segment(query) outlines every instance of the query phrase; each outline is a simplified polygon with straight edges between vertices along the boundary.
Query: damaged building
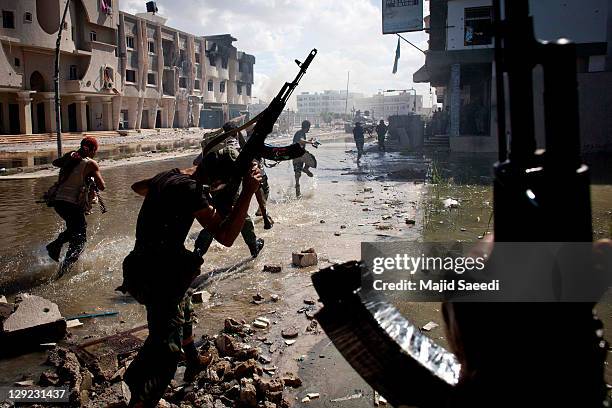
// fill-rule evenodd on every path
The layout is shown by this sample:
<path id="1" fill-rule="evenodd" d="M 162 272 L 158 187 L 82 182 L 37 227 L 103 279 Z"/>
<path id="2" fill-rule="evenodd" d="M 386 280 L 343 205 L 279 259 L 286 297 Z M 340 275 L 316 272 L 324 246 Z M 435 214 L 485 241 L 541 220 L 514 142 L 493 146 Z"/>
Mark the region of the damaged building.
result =
<path id="1" fill-rule="evenodd" d="M 492 0 L 431 0 L 430 5 L 430 16 L 426 17 L 426 30 L 430 35 L 425 65 L 413 75 L 414 82 L 425 82 L 436 88 L 437 102 L 443 104 L 443 111 L 437 114 L 444 122 L 438 130 L 440 136 L 444 136 L 451 151 L 468 152 L 497 152 L 494 56 L 493 51 Z M 612 11 L 607 0 L 596 0 L 586 3 L 575 0 L 560 3 L 552 0 L 530 1 L 530 11 L 533 18 L 536 38 L 549 41 L 564 37 L 569 38 L 577 44 L 577 61 L 582 143 L 584 152 L 612 151 L 612 117 L 607 110 L 612 102 Z M 542 120 L 544 108 L 542 95 L 543 81 L 541 70 L 537 66 L 534 70 L 536 133 L 539 148 L 544 146 L 544 125 Z"/>
<path id="2" fill-rule="evenodd" d="M 139 129 L 201 127 L 219 127 L 223 122 L 246 112 L 252 91 L 254 56 L 238 51 L 232 44 L 236 39 L 229 34 L 206 37 L 189 34 L 165 25 L 166 19 L 154 13 L 140 13 L 133 15 L 119 11 L 119 0 L 72 0 L 62 31 L 60 58 L 61 125 L 64 132 L 110 131 Z M 54 52 L 64 0 L 4 0 L 1 5 L 2 19 L 0 30 L 0 134 L 42 134 L 56 131 L 54 92 Z"/>

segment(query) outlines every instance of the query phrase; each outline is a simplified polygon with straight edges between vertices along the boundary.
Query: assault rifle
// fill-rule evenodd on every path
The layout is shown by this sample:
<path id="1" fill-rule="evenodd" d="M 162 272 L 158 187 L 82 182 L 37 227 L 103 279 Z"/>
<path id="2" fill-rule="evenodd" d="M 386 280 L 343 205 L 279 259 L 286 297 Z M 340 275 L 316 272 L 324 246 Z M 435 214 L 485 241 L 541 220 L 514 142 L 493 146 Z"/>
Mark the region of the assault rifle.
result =
<path id="1" fill-rule="evenodd" d="M 359 374 L 394 406 L 443 407 L 540 407 L 561 406 L 602 407 L 607 397 L 603 373 L 606 348 L 601 324 L 593 315 L 594 303 L 444 303 L 443 308 L 449 341 L 457 354 L 447 351 L 430 338 L 386 300 L 361 297 L 363 263 L 354 261 L 321 270 L 313 275 L 312 280 L 324 306 L 315 316 L 340 352 Z M 501 20 L 501 0 L 493 0 L 499 162 L 494 165 L 494 237 L 496 242 L 588 242 L 592 241 L 588 167 L 581 162 L 580 147 L 575 45 L 566 40 L 546 43 L 535 40 L 528 0 L 504 0 L 505 20 Z M 536 153 L 532 76 L 535 65 L 543 67 L 544 95 L 545 153 Z M 591 278 L 587 269 L 582 279 Z"/>
<path id="2" fill-rule="evenodd" d="M 294 60 L 300 69 L 293 82 L 286 82 L 279 92 L 265 110 L 244 125 L 213 138 L 203 150 L 202 157 L 206 155 L 212 148 L 234 134 L 255 124 L 251 135 L 242 148 L 236 162 L 235 174 L 241 177 L 248 168 L 253 160 L 266 159 L 276 161 L 290 160 L 299 157 L 304 154 L 305 150 L 298 142 L 287 146 L 272 146 L 264 144 L 266 137 L 273 131 L 273 127 L 280 116 L 289 98 L 298 85 L 317 53 L 315 48 L 309 54 L 304 62 Z"/>

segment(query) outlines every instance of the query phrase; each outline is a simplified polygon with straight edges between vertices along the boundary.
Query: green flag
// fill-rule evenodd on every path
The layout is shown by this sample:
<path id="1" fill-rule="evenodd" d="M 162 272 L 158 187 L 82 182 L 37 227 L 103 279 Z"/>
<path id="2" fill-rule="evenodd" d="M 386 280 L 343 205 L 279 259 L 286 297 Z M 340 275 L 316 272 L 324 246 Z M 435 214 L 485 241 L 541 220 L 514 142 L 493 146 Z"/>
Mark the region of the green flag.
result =
<path id="1" fill-rule="evenodd" d="M 400 40 L 398 36 L 397 48 L 396 49 L 394 64 L 392 73 L 395 74 L 396 74 L 398 66 L 398 62 L 400 57 Z"/>

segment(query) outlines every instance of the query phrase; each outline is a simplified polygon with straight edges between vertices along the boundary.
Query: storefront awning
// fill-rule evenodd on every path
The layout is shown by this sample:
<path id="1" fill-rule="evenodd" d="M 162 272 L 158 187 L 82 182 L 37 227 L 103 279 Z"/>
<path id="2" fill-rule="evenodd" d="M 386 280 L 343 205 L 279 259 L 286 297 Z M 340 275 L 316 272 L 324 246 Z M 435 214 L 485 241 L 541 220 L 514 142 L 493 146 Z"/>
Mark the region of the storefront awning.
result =
<path id="1" fill-rule="evenodd" d="M 413 75 L 413 82 L 418 83 L 425 83 L 430 82 L 430 76 L 426 65 L 424 65 L 416 71 Z"/>

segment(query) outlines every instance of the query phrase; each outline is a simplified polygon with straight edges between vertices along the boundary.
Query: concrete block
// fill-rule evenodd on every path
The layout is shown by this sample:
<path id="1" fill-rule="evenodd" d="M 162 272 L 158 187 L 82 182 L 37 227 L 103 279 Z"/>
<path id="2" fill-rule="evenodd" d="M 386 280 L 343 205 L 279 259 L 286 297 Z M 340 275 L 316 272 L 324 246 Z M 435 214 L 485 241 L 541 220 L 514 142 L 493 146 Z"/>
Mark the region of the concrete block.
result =
<path id="1" fill-rule="evenodd" d="M 206 291 L 197 291 L 199 292 L 194 292 L 192 295 L 192 302 L 195 303 L 208 303 L 211 297 L 210 293 Z"/>
<path id="2" fill-rule="evenodd" d="M 292 253 L 292 261 L 293 265 L 300 267 L 306 267 L 310 266 L 317 265 L 318 259 L 316 252 L 303 252 L 299 253 Z"/>

